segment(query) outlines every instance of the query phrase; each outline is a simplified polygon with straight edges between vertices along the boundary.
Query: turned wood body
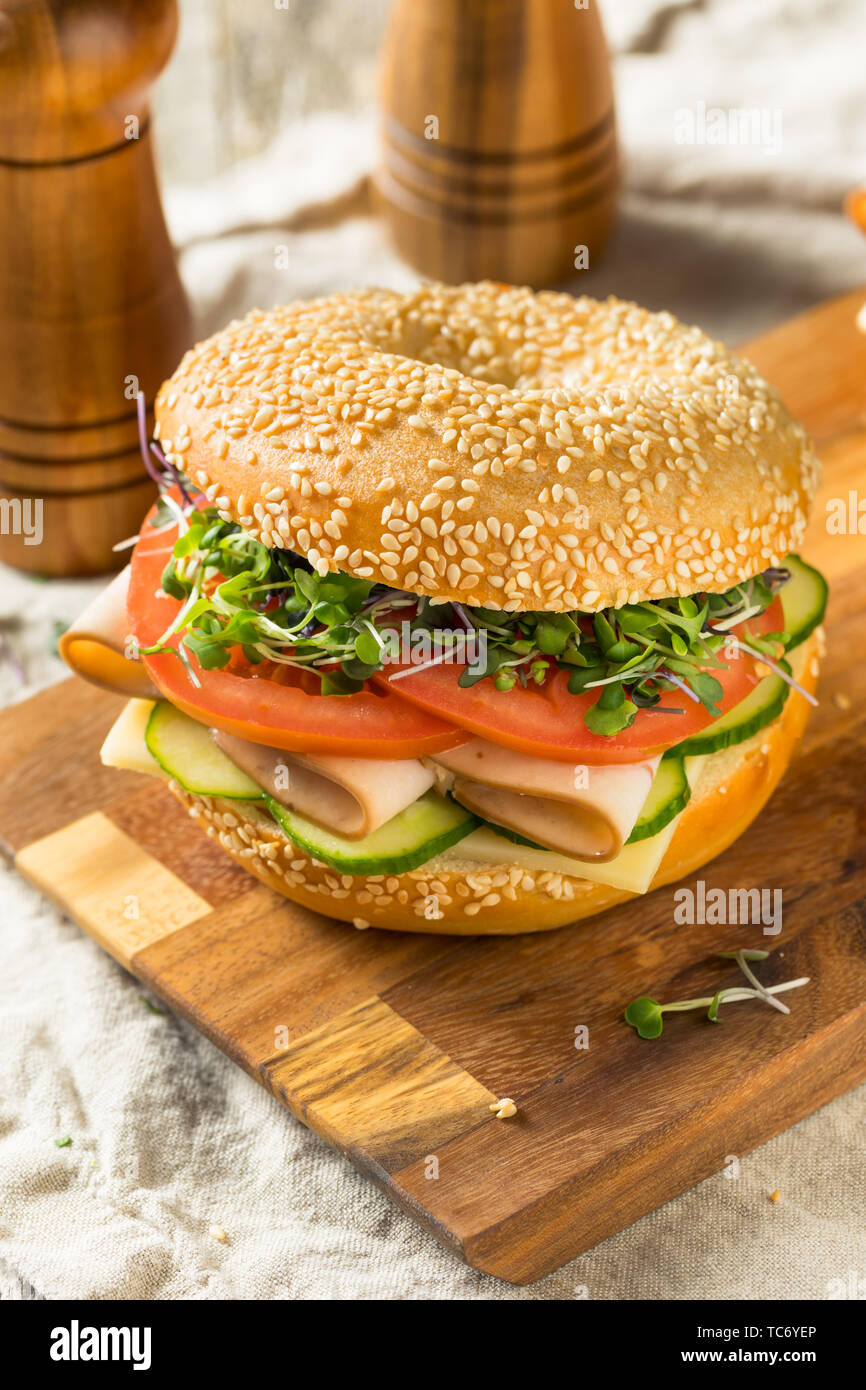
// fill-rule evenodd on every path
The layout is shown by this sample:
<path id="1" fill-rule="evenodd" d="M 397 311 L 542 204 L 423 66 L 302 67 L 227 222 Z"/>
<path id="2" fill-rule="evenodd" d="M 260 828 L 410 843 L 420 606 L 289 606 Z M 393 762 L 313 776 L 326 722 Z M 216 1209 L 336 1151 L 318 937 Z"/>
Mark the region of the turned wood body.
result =
<path id="1" fill-rule="evenodd" d="M 573 275 L 577 264 L 598 256 L 607 238 L 617 202 L 617 159 L 613 95 L 608 57 L 596 3 L 578 9 L 572 0 L 396 0 L 384 45 L 381 65 L 382 153 L 375 187 L 398 250 L 412 265 L 427 275 L 453 282 L 486 277 L 537 286 L 553 284 Z"/>
<path id="2" fill-rule="evenodd" d="M 176 0 L 81 0 L 60 5 L 41 0 L 11 0 L 0 15 L 0 538 L 0 559 L 19 567 L 51 575 L 98 573 L 123 561 L 110 546 L 136 530 L 154 491 L 137 450 L 136 383 L 150 400 L 191 340 L 191 321 L 159 202 L 149 124 L 148 91 L 173 47 L 177 23 Z M 41 503 L 41 542 L 32 544 L 37 504 Z"/>

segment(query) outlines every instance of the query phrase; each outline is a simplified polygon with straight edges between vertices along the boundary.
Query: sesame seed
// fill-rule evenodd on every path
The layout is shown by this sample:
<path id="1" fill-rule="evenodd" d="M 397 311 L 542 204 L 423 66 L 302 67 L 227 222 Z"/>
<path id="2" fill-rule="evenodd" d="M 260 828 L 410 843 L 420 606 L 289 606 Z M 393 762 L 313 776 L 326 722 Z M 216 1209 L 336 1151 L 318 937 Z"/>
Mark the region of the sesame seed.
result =
<path id="1" fill-rule="evenodd" d="M 375 290 L 255 312 L 189 352 L 156 402 L 156 428 L 168 457 L 186 467 L 218 511 L 264 542 L 302 550 L 322 572 L 341 565 L 364 577 L 436 593 L 458 563 L 457 593 L 472 588 L 476 602 L 564 611 L 710 587 L 722 591 L 782 557 L 801 539 L 819 472 L 812 445 L 755 371 L 697 330 L 613 299 L 603 303 L 488 283 L 461 287 L 426 285 L 408 295 Z M 729 502 L 712 499 L 711 526 L 706 526 L 707 486 L 724 469 L 736 473 Z M 430 471 L 429 490 L 406 485 L 412 459 Z M 378 455 L 393 469 L 377 483 L 368 462 Z M 380 521 L 375 495 L 388 497 L 393 510 Z M 250 438 L 265 434 L 268 454 L 260 457 Z M 334 497 L 353 478 L 355 498 Z M 247 481 L 238 486 L 236 464 L 244 463 Z M 382 529 L 399 544 L 375 543 Z M 405 448 L 407 475 L 396 472 Z"/>

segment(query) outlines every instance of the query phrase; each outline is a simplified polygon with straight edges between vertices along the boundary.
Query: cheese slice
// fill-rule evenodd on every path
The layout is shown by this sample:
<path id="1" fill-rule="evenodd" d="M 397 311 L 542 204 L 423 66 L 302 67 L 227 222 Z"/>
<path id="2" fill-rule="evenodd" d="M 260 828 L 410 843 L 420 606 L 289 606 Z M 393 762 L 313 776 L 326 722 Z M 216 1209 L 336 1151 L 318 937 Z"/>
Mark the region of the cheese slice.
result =
<path id="1" fill-rule="evenodd" d="M 418 760 L 371 760 L 294 754 L 249 743 L 221 733 L 213 734 L 217 745 L 244 771 L 277 800 L 310 819 L 352 839 L 368 835 L 420 798 L 434 783 L 434 774 Z M 100 754 L 103 765 L 154 775 L 168 780 L 169 776 L 150 754 L 144 736 L 154 701 L 137 699 L 129 701 L 107 735 Z"/>
<path id="2" fill-rule="evenodd" d="M 95 597 L 84 611 L 61 636 L 58 643 L 59 654 L 74 673 L 102 688 L 122 695 L 154 699 L 158 694 L 141 662 L 126 656 L 129 628 L 127 605 L 130 570 L 129 565 L 111 581 L 108 587 Z"/>
<path id="3" fill-rule="evenodd" d="M 100 760 L 106 766 L 158 776 L 168 781 L 168 775 L 151 755 L 145 740 L 145 733 L 149 717 L 154 707 L 154 701 L 142 699 L 133 699 L 128 702 L 108 733 L 100 751 Z"/>
<path id="4" fill-rule="evenodd" d="M 616 857 L 604 863 L 590 863 L 547 851 L 515 844 L 485 826 L 475 831 L 437 858 L 436 869 L 458 871 L 469 861 L 482 864 L 512 864 L 531 873 L 547 871 L 566 874 L 638 894 L 647 893 L 679 823 L 678 815 L 655 836 L 630 844 L 625 844 Z M 692 793 L 698 788 L 708 755 L 685 760 L 685 766 Z"/>
<path id="5" fill-rule="evenodd" d="M 457 845 L 436 857 L 436 869 L 468 872 L 468 866 L 512 864 L 532 872 L 550 871 L 564 873 L 639 894 L 647 892 L 675 832 L 680 817 L 675 817 L 658 835 L 632 844 L 626 844 L 614 859 L 605 863 L 589 863 L 555 853 L 516 844 L 484 827 L 474 831 Z M 146 745 L 144 736 L 153 701 L 132 700 L 126 706 L 108 734 L 101 750 L 101 759 L 104 765 L 153 775 L 168 780 L 168 776 L 152 757 Z M 710 755 L 686 759 L 685 766 L 692 793 L 697 789 Z M 333 762 L 362 761 L 334 759 Z"/>
<path id="6" fill-rule="evenodd" d="M 220 731 L 214 731 L 213 736 L 218 746 L 275 800 L 332 831 L 350 838 L 361 838 L 370 834 L 419 799 L 434 783 L 434 773 L 417 760 L 380 760 L 293 753 L 252 743 Z"/>
<path id="7" fill-rule="evenodd" d="M 660 757 L 627 764 L 591 765 L 552 761 L 508 749 L 481 739 L 474 739 L 435 757 L 435 762 L 454 778 L 449 784 L 455 798 L 482 817 L 567 856 L 600 864 L 618 856 L 646 801 Z"/>

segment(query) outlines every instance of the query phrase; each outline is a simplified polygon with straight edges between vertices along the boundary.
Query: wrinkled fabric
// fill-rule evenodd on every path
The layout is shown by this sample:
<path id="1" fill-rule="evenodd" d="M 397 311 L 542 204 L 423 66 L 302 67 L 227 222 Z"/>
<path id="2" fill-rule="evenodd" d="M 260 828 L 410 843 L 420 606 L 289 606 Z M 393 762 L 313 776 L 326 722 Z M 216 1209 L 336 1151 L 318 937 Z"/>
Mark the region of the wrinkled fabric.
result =
<path id="1" fill-rule="evenodd" d="M 738 1176 L 716 1175 L 544 1280 L 520 1290 L 463 1266 L 181 1019 L 147 1008 L 142 987 L 12 872 L 0 871 L 0 1298 L 189 1299 L 702 1299 L 834 1297 L 866 1277 L 866 1188 L 862 1180 L 865 1087 L 834 1102 L 740 1162 Z M 862 78 L 866 11 L 858 0 L 609 0 L 604 16 L 613 49 L 626 180 L 621 220 L 605 256 L 570 286 L 575 292 L 614 293 L 672 311 L 733 343 L 866 278 L 866 241 L 839 214 L 842 195 L 862 178 L 866 91 Z M 213 182 L 166 189 L 166 209 L 203 334 L 249 308 L 374 282 L 409 289 L 416 276 L 394 259 L 370 210 L 368 174 L 375 157 L 375 120 L 325 113 L 287 129 L 271 150 Z M 64 674 L 51 650 L 54 621 L 74 617 L 97 581 L 40 583 L 7 570 L 0 573 L 0 624 L 24 671 L 23 685 L 7 660 L 0 662 L 0 698 L 16 700 Z M 673 134 L 678 111 L 698 104 L 782 112 L 779 150 L 678 145 Z"/>

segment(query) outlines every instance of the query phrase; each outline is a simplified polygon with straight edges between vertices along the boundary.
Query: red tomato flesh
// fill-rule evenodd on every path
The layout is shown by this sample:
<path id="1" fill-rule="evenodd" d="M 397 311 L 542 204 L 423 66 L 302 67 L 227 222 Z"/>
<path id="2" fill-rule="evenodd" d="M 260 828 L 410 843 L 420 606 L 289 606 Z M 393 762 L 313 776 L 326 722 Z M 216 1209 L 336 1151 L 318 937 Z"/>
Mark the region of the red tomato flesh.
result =
<path id="1" fill-rule="evenodd" d="M 474 735 L 539 757 L 592 764 L 636 762 L 657 755 L 711 724 L 714 717 L 676 688 L 663 697 L 663 705 L 683 712 L 639 711 L 631 727 L 610 738 L 590 733 L 584 722 L 585 713 L 598 697 L 598 688 L 572 696 L 567 690 L 569 672 L 556 668 L 543 683 L 499 692 L 489 677 L 464 690 L 457 682 L 464 665 L 444 663 L 424 668 L 394 663 L 375 675 L 364 691 L 346 696 L 321 696 L 314 674 L 268 663 L 254 667 L 238 650 L 224 670 L 204 670 L 190 657 L 202 687 L 195 687 L 179 657 L 168 653 L 142 656 L 153 683 L 168 700 L 198 721 L 254 742 L 293 751 L 382 759 L 422 757 L 453 747 Z M 176 537 L 176 528 L 156 531 L 147 518 L 132 556 L 128 608 L 131 630 L 141 647 L 156 645 L 181 605 L 162 591 L 159 583 Z M 709 668 L 724 689 L 718 704 L 723 714 L 746 697 L 762 677 L 754 659 L 742 653 L 722 668 Z M 784 629 L 782 603 L 777 597 L 764 613 L 730 630 L 748 642 L 748 633 L 763 634 Z M 176 649 L 179 633 L 168 644 Z"/>
<path id="2" fill-rule="evenodd" d="M 682 713 L 661 713 L 648 709 L 639 710 L 631 727 L 612 737 L 593 734 L 584 724 L 584 715 L 600 694 L 599 688 L 574 695 L 567 691 L 569 672 L 558 668 L 541 685 L 515 686 L 509 691 L 497 691 L 492 678 L 485 678 L 465 690 L 457 683 L 464 664 L 442 664 L 424 669 L 393 664 L 371 678 L 386 687 L 401 670 L 413 671 L 393 684 L 404 698 L 475 735 L 522 752 L 556 760 L 594 764 L 635 762 L 661 753 L 712 723 L 715 716 L 676 688 L 661 697 L 664 708 L 683 709 Z M 724 668 L 708 668 L 724 689 L 718 706 L 723 714 L 746 697 L 760 680 L 754 659 L 741 653 Z M 729 630 L 748 642 L 748 631 L 759 634 L 784 630 L 782 603 L 777 597 L 763 614 Z"/>
<path id="3" fill-rule="evenodd" d="M 195 687 L 178 655 L 164 653 L 141 656 L 153 683 L 170 702 L 196 720 L 250 741 L 291 751 L 381 759 L 418 758 L 456 746 L 468 737 L 450 723 L 420 708 L 385 688 L 370 687 L 359 693 L 342 696 L 321 696 L 315 676 L 289 667 L 276 668 L 265 663 L 258 667 L 247 662 L 241 653 L 234 653 L 228 668 L 205 671 L 190 657 L 202 688 Z M 147 518 L 132 556 L 128 608 L 131 631 L 141 647 L 155 645 L 180 609 L 180 602 L 161 591 L 160 580 L 177 535 L 176 528 L 156 531 Z M 170 639 L 169 646 L 178 647 L 179 633 Z"/>

